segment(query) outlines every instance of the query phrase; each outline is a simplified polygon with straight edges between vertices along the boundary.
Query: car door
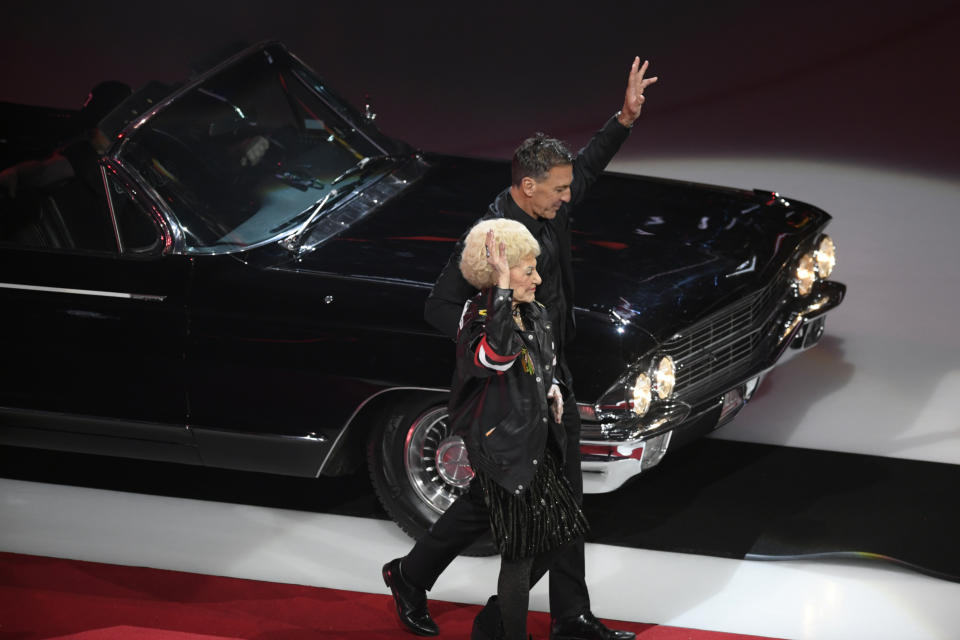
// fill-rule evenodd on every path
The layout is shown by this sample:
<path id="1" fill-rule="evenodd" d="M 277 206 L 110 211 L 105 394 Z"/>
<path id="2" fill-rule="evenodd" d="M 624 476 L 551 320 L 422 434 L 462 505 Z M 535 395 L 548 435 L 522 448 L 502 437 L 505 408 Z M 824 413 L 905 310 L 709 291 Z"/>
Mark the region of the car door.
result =
<path id="1" fill-rule="evenodd" d="M 190 267 L 189 258 L 163 254 L 163 234 L 143 208 L 118 185 L 112 191 L 111 206 L 80 207 L 73 211 L 72 193 L 62 187 L 35 195 L 24 210 L 16 212 L 16 224 L 5 224 L 0 239 L 0 310 L 0 426 L 99 436 L 116 441 L 191 444 L 185 424 L 186 404 L 182 361 L 188 317 L 184 302 Z M 190 460 L 196 456 L 183 446 L 183 458 Z M 122 453 L 122 447 L 109 447 L 105 453 Z M 103 185 L 111 185 L 113 178 L 103 173 Z"/>

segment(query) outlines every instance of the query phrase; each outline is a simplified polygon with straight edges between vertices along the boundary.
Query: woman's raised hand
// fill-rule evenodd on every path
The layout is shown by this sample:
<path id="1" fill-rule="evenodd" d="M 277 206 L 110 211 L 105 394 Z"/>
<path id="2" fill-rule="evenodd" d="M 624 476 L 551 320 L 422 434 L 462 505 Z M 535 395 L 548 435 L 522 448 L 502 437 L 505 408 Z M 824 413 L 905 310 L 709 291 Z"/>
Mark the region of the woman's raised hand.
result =
<path id="1" fill-rule="evenodd" d="M 494 230 L 487 231 L 485 243 L 486 260 L 497 276 L 499 289 L 510 289 L 510 268 L 507 260 L 505 243 L 501 241 L 498 247 L 495 239 Z"/>

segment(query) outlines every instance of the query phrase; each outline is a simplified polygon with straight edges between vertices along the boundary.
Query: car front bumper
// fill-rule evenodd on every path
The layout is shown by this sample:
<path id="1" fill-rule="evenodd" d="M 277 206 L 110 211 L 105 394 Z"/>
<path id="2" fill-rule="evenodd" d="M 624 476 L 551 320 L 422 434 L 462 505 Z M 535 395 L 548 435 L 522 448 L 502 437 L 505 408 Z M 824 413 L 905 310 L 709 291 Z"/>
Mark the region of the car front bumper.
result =
<path id="1" fill-rule="evenodd" d="M 718 387 L 699 394 L 697 398 L 682 398 L 654 407 L 642 418 L 632 417 L 612 423 L 604 424 L 588 421 L 593 407 L 582 405 L 581 416 L 584 420 L 581 439 L 581 461 L 585 493 L 603 493 L 613 491 L 635 476 L 657 465 L 670 449 L 674 449 L 728 423 L 751 398 L 765 374 L 773 368 L 815 345 L 823 335 L 827 313 L 838 306 L 845 296 L 846 285 L 826 280 L 822 282 L 813 296 L 786 304 L 773 321 L 765 325 L 765 337 L 750 360 L 750 366 L 734 376 L 729 377 Z"/>

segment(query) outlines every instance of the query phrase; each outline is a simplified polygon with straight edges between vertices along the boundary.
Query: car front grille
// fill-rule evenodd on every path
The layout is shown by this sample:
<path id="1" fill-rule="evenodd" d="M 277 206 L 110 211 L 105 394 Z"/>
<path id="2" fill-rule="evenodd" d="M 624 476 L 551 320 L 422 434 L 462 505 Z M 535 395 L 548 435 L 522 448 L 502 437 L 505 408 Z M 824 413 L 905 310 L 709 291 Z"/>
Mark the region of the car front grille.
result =
<path id="1" fill-rule="evenodd" d="M 725 378 L 731 377 L 748 368 L 770 317 L 782 299 L 787 289 L 786 278 L 780 277 L 763 289 L 753 293 L 680 332 L 663 344 L 663 350 L 673 358 L 677 368 L 676 388 L 685 396 L 693 396 L 706 388 L 712 389 Z"/>

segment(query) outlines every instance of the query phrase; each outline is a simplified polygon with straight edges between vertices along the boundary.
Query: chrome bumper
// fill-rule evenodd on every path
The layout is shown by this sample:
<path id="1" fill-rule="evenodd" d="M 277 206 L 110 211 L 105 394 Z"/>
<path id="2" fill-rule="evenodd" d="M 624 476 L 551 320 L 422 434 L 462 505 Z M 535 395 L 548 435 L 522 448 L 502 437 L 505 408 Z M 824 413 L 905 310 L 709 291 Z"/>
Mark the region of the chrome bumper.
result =
<path id="1" fill-rule="evenodd" d="M 658 407 L 642 418 L 630 418 L 611 424 L 584 424 L 581 442 L 581 461 L 585 493 L 601 493 L 613 491 L 623 485 L 626 481 L 659 463 L 668 450 L 674 430 L 699 417 L 690 415 L 691 405 L 676 401 Z M 814 295 L 790 309 L 767 343 L 767 357 L 759 357 L 753 366 L 733 383 L 704 399 L 715 398 L 721 407 L 714 429 L 728 423 L 751 398 L 764 375 L 773 368 L 815 345 L 823 335 L 826 314 L 839 305 L 845 296 L 846 285 L 826 280 L 821 283 Z"/>

